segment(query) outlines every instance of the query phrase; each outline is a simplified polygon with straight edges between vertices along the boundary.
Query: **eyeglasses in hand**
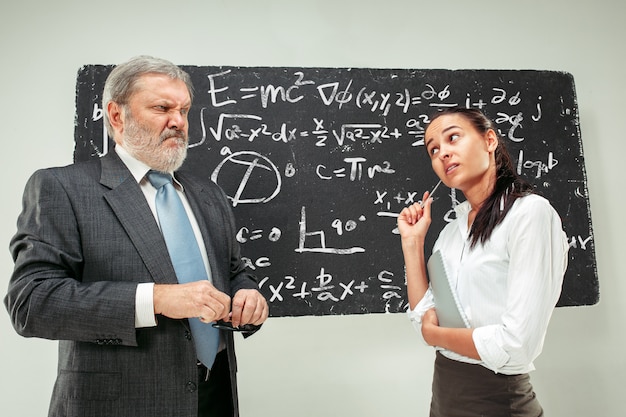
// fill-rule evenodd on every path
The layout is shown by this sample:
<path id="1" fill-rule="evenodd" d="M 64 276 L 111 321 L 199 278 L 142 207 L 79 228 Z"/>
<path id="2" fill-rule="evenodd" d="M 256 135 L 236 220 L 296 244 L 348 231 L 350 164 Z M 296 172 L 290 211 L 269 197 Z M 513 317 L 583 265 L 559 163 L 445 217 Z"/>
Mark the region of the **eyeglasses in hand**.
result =
<path id="1" fill-rule="evenodd" d="M 258 330 L 260 327 L 260 325 L 248 324 L 244 324 L 237 327 L 233 326 L 231 322 L 221 321 L 221 320 L 212 324 L 213 327 L 218 329 L 236 332 L 252 332 Z"/>

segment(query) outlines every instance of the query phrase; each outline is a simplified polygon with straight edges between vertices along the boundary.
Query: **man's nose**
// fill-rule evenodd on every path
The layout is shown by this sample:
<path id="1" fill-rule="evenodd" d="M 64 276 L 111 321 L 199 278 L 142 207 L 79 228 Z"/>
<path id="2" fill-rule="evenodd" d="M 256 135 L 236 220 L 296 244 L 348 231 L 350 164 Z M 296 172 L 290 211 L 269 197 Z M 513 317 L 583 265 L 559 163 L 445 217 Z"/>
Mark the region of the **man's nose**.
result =
<path id="1" fill-rule="evenodd" d="M 187 115 L 182 112 L 178 110 L 172 110 L 169 119 L 168 124 L 168 128 L 172 129 L 183 130 L 186 128 L 187 122 Z"/>

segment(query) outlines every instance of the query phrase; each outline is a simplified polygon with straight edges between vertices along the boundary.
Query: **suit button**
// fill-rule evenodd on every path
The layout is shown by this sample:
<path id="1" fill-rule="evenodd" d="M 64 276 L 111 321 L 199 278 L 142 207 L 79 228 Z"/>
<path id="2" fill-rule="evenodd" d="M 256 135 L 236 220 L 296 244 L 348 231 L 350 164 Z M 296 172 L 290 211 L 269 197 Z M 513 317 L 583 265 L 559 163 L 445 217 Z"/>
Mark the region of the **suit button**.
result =
<path id="1" fill-rule="evenodd" d="M 193 382 L 189 381 L 186 386 L 188 392 L 192 393 L 196 391 L 197 389 L 197 385 Z"/>
<path id="2" fill-rule="evenodd" d="M 185 338 L 188 340 L 192 340 L 192 335 L 190 331 L 186 330 L 185 333 Z"/>

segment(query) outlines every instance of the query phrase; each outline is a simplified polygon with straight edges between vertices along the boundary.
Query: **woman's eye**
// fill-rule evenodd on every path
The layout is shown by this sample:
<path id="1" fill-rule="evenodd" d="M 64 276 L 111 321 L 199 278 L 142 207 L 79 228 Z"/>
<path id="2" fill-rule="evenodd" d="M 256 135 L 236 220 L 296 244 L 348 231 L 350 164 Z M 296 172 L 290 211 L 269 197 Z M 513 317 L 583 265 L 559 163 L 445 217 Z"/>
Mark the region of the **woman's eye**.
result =
<path id="1" fill-rule="evenodd" d="M 457 134 L 452 134 L 450 137 L 450 141 L 454 141 L 458 139 L 461 136 Z"/>
<path id="2" fill-rule="evenodd" d="M 438 153 L 439 149 L 435 147 L 434 147 L 430 149 L 429 154 L 432 155 L 436 155 Z"/>

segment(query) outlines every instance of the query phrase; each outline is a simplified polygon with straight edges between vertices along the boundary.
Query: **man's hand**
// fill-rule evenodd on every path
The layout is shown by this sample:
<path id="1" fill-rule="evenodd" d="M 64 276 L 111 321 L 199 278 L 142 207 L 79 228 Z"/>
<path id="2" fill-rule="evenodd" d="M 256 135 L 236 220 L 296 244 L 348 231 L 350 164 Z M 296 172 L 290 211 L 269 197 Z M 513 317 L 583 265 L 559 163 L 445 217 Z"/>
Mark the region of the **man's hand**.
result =
<path id="1" fill-rule="evenodd" d="M 154 286 L 154 312 L 175 319 L 199 317 L 201 321 L 206 322 L 228 319 L 230 310 L 231 299 L 228 295 L 218 290 L 207 280 L 202 280 L 190 283 L 180 284 L 162 285 L 158 284 Z"/>
<path id="2" fill-rule="evenodd" d="M 267 319 L 269 312 L 267 301 L 259 291 L 254 289 L 240 289 L 234 296 L 232 302 L 232 311 L 229 320 L 235 328 L 236 327 L 246 324 L 260 325 Z"/>

